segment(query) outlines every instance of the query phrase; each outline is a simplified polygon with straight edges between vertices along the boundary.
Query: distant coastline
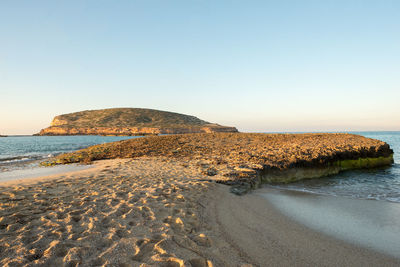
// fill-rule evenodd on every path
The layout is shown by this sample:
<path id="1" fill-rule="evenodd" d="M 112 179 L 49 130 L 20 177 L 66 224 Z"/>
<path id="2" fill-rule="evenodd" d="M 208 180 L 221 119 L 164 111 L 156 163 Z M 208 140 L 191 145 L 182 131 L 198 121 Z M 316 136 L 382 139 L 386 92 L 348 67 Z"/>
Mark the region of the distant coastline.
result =
<path id="1" fill-rule="evenodd" d="M 27 135 L 0 135 L 0 137 L 30 137 L 35 135 L 31 135 L 25 134 Z"/>

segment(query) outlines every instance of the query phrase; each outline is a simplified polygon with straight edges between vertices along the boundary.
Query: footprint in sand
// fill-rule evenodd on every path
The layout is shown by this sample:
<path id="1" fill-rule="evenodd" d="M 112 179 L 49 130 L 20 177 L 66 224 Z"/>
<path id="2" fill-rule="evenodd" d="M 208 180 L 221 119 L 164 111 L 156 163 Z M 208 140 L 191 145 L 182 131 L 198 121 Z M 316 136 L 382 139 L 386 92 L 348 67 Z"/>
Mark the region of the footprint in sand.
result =
<path id="1" fill-rule="evenodd" d="M 138 262 L 143 261 L 144 257 L 151 253 L 153 250 L 154 252 L 154 245 L 156 244 L 149 239 L 145 238 L 144 239 L 140 239 L 137 241 L 136 242 L 136 252 L 132 257 L 131 259 Z"/>
<path id="2" fill-rule="evenodd" d="M 205 234 L 201 233 L 196 235 L 191 236 L 191 238 L 194 242 L 200 246 L 209 247 L 211 247 L 211 241 Z"/>

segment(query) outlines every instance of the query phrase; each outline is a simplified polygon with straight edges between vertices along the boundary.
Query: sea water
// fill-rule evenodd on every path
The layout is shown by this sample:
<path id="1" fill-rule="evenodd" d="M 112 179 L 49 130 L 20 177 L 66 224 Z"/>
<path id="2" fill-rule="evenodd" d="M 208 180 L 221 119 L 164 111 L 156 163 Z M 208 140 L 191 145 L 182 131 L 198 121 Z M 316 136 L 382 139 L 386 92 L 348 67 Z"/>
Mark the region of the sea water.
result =
<path id="1" fill-rule="evenodd" d="M 400 259 L 400 204 L 392 202 L 371 200 L 355 199 L 344 197 L 338 197 L 287 190 L 280 190 L 268 188 L 263 188 L 256 191 L 258 195 L 264 198 L 278 210 L 288 217 L 314 230 L 348 242 L 353 244 L 377 251 Z"/>
<path id="2" fill-rule="evenodd" d="M 307 192 L 315 194 L 348 197 L 358 199 L 369 199 L 396 202 L 400 203 L 400 132 L 350 132 L 350 133 L 380 140 L 388 143 L 394 151 L 394 163 L 392 166 L 383 168 L 355 170 L 342 172 L 336 175 L 328 176 L 323 178 L 303 180 L 298 182 L 287 184 L 281 184 L 273 186 L 274 188 Z"/>
<path id="3" fill-rule="evenodd" d="M 18 169 L 25 169 L 35 167 L 37 166 L 39 161 L 62 153 L 69 152 L 88 147 L 93 145 L 133 138 L 137 138 L 141 136 L 124 137 L 112 136 L 9 136 L 9 137 L 0 137 L 0 172 L 12 171 Z"/>

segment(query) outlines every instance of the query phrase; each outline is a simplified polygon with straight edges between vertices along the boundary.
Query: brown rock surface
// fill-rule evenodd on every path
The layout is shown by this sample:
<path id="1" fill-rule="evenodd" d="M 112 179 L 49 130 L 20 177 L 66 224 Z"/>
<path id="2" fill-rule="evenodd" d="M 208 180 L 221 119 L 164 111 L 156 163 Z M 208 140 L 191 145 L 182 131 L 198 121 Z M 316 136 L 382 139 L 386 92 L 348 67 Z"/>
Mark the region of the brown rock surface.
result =
<path id="1" fill-rule="evenodd" d="M 357 160 L 361 158 L 389 158 L 383 165 L 390 163 L 393 152 L 387 143 L 357 135 L 347 134 L 320 133 L 310 134 L 262 134 L 240 133 L 213 133 L 209 134 L 192 134 L 149 137 L 122 141 L 93 146 L 79 151 L 58 156 L 53 162 L 62 163 L 89 162 L 93 160 L 121 158 L 154 157 L 166 156 L 180 159 L 184 161 L 197 161 L 201 172 L 208 175 L 212 179 L 217 175 L 220 182 L 222 176 L 227 178 L 222 182 L 230 184 L 236 184 L 245 181 L 260 182 L 252 179 L 261 174 L 279 172 L 296 169 L 322 169 L 327 168 L 338 162 L 348 160 Z M 321 176 L 331 174 L 324 172 Z M 333 171 L 343 170 L 339 168 Z M 255 186 L 250 183 L 250 187 Z"/>
<path id="2" fill-rule="evenodd" d="M 238 132 L 236 128 L 223 126 L 211 123 L 201 120 L 196 117 L 177 113 L 149 109 L 129 108 L 114 108 L 112 109 L 94 110 L 84 111 L 56 116 L 53 120 L 50 127 L 41 130 L 38 135 L 127 135 L 125 136 L 135 135 L 179 134 L 188 133 L 234 132 Z"/>

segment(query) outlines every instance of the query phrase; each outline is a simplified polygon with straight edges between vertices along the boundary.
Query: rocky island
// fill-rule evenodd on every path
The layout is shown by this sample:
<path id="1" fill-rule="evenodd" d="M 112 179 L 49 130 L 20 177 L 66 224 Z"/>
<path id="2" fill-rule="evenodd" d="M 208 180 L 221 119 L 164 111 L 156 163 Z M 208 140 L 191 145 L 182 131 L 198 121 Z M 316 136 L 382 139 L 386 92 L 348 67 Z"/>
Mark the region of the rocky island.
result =
<path id="1" fill-rule="evenodd" d="M 201 172 L 207 174 L 211 179 L 221 183 L 233 185 L 232 192 L 239 194 L 245 193 L 252 188 L 256 188 L 262 183 L 286 183 L 303 179 L 320 177 L 335 174 L 341 171 L 351 169 L 380 167 L 393 164 L 393 151 L 387 143 L 357 135 L 349 134 L 274 134 L 230 133 L 213 133 L 209 134 L 195 134 L 151 137 L 121 141 L 94 146 L 71 153 L 61 155 L 47 164 L 61 164 L 83 162 L 90 162 L 96 160 L 121 158 L 162 157 L 175 158 L 181 161 L 198 163 Z"/>
<path id="2" fill-rule="evenodd" d="M 90 110 L 60 115 L 55 117 L 51 123 L 50 127 L 41 130 L 37 135 L 115 135 L 120 136 L 143 135 L 172 134 L 197 133 L 226 132 L 237 132 L 236 127 L 229 127 L 207 122 L 196 117 L 177 113 L 150 109 L 134 108 L 111 108 L 113 109 Z"/>

